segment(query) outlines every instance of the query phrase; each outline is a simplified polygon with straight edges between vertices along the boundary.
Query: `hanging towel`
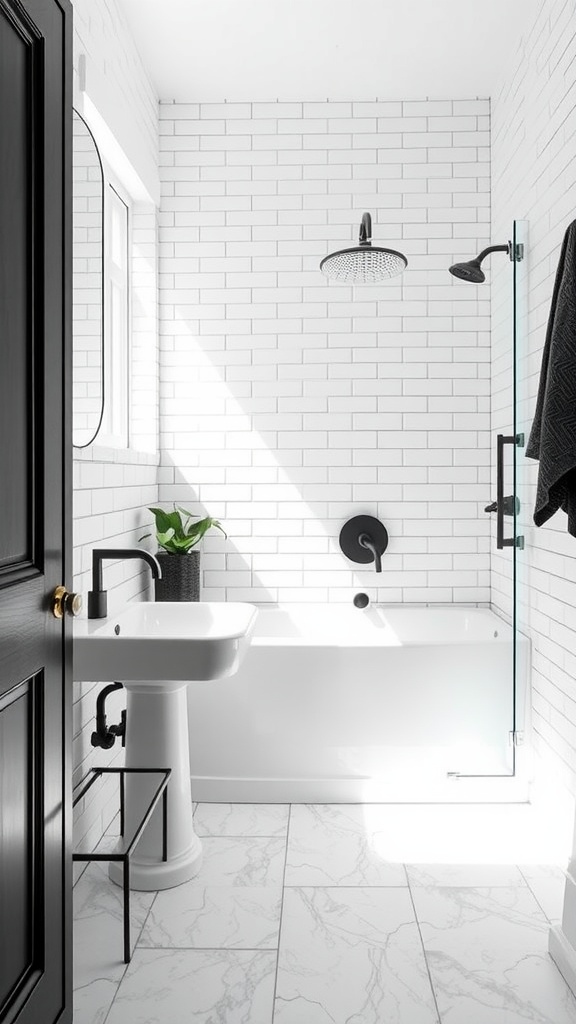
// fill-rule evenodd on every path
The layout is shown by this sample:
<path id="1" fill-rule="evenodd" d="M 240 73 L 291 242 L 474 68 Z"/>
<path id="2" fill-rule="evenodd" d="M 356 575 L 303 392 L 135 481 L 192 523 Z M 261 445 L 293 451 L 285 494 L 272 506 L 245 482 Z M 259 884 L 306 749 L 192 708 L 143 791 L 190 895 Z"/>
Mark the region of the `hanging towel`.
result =
<path id="1" fill-rule="evenodd" d="M 539 460 L 539 468 L 534 520 L 537 526 L 542 526 L 560 507 L 568 514 L 568 532 L 576 537 L 576 220 L 566 230 L 557 270 L 544 348 L 535 416 L 526 452 L 527 457 Z"/>

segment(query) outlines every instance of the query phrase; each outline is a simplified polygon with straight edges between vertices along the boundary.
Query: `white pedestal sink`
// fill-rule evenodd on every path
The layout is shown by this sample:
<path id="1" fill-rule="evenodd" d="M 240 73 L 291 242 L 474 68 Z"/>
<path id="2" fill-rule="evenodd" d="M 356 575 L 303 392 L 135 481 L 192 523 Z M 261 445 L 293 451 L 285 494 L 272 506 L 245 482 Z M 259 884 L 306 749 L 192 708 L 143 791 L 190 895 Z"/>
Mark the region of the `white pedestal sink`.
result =
<path id="1" fill-rule="evenodd" d="M 201 866 L 202 848 L 193 828 L 187 717 L 187 683 L 194 680 L 215 680 L 235 673 L 249 644 L 257 614 L 255 606 L 241 603 L 137 603 L 104 620 L 74 620 L 74 678 L 78 680 L 122 681 L 127 691 L 126 768 L 172 768 L 168 789 L 168 860 L 163 863 L 161 807 L 157 808 L 131 858 L 131 888 L 151 891 L 176 886 L 194 876 Z M 129 838 L 142 817 L 160 778 L 154 775 L 126 775 L 125 836 Z M 110 877 L 121 885 L 121 865 L 110 863 Z"/>

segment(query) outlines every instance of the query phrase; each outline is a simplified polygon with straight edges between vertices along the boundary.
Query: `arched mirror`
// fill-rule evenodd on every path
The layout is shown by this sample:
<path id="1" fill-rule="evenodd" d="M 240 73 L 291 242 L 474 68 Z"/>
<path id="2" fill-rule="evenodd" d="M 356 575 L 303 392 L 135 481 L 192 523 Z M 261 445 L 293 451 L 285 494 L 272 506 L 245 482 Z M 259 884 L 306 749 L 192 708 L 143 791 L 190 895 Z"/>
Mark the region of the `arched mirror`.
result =
<path id="1" fill-rule="evenodd" d="M 93 135 L 81 115 L 74 111 L 73 116 L 73 443 L 75 447 L 86 447 L 94 441 L 101 425 L 104 405 L 104 267 L 104 179 L 102 163 Z"/>

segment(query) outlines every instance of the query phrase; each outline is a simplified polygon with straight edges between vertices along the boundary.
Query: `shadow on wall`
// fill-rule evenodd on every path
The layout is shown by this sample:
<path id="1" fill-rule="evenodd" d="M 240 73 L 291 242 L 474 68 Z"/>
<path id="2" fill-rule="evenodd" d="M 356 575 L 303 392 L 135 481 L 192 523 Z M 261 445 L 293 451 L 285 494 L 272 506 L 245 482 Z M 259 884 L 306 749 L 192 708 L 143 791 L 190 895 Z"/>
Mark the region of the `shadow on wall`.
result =
<path id="1" fill-rule="evenodd" d="M 448 430 L 452 415 L 426 417 L 425 387 L 430 363 L 438 367 L 438 337 L 419 339 L 417 344 L 429 347 L 418 363 L 408 358 L 396 334 L 362 334 L 360 347 L 348 332 L 329 340 L 325 334 L 199 335 L 200 325 L 175 308 L 175 321 L 164 321 L 162 447 L 160 502 L 188 505 L 222 519 L 236 550 L 227 554 L 221 538 L 206 537 L 204 577 L 205 597 L 270 601 L 348 601 L 359 588 L 382 602 L 489 602 L 489 523 L 481 511 L 489 485 L 489 449 L 479 450 L 477 433 Z M 373 567 L 357 572 L 339 550 L 338 537 L 344 521 L 361 512 L 383 520 L 391 536 L 381 578 L 376 581 Z M 442 394 L 441 377 L 431 376 L 431 394 Z M 342 298 L 340 286 L 330 286 L 330 298 Z M 403 387 L 404 379 L 420 382 L 417 387 Z M 410 353 L 415 338 L 403 338 Z M 468 366 L 471 349 L 463 342 Z M 474 482 L 482 480 L 482 499 Z M 452 393 L 451 376 L 444 390 Z"/>
<path id="2" fill-rule="evenodd" d="M 340 573 L 338 598 L 343 601 L 350 600 L 360 590 L 367 593 L 371 600 L 401 601 L 395 590 L 390 597 L 378 596 L 384 592 L 392 594 L 391 588 L 385 585 L 377 588 L 374 567 L 356 571 L 340 550 L 338 539 L 344 519 L 332 522 L 318 519 L 300 495 L 298 504 L 303 506 L 302 519 L 295 517 L 287 524 L 281 519 L 250 519 L 250 502 L 246 503 L 245 518 L 227 521 L 220 501 L 204 504 L 198 497 L 201 488 L 192 486 L 187 479 L 187 473 L 164 455 L 164 470 L 172 463 L 173 482 L 162 486 L 160 504 L 168 508 L 175 502 L 201 518 L 207 515 L 221 517 L 228 539 L 215 530 L 207 535 L 202 540 L 202 600 L 247 600 L 265 603 L 275 603 L 279 601 L 328 601 L 328 587 L 312 586 L 306 583 L 306 576 L 330 573 L 330 583 L 334 586 L 334 572 Z M 307 535 L 304 526 L 306 522 L 313 525 L 314 531 Z M 329 537 L 327 531 L 333 525 L 335 537 Z M 364 505 L 361 509 L 371 515 L 370 506 Z"/>
<path id="3" fill-rule="evenodd" d="M 210 531 L 200 542 L 201 558 L 201 600 L 249 600 L 263 602 L 274 602 L 277 598 L 262 582 L 252 567 L 250 553 L 243 553 L 238 547 L 232 529 L 222 518 L 227 539 L 217 530 Z M 169 510 L 175 507 L 182 507 L 199 519 L 209 516 L 220 518 L 219 506 L 215 509 L 216 502 L 207 507 L 198 498 L 198 489 L 188 484 L 182 472 L 174 466 L 174 484 L 168 485 L 172 493 L 170 498 L 161 497 L 159 504 Z M 154 554 L 158 551 L 158 547 L 153 537 L 143 545 Z M 231 585 L 231 579 L 237 593 L 233 596 L 226 594 Z M 234 521 L 234 530 L 242 529 L 242 525 Z M 168 460 L 163 459 L 165 467 Z"/>

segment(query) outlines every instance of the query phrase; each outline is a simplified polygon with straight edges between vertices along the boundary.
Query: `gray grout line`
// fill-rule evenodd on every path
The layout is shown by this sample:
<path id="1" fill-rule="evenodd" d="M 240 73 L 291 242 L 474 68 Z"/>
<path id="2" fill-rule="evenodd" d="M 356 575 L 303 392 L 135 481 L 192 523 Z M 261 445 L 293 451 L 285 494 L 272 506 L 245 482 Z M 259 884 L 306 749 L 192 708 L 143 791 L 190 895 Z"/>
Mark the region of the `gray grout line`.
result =
<path id="1" fill-rule="evenodd" d="M 277 834 L 271 835 L 259 834 L 255 835 L 235 834 L 225 834 L 227 835 L 211 833 L 203 835 L 197 832 L 196 835 L 201 839 L 215 838 L 230 839 L 247 839 L 251 840 L 266 839 L 286 839 L 286 834 L 279 835 Z"/>
<path id="2" fill-rule="evenodd" d="M 439 1009 L 435 988 L 432 977 L 427 955 L 420 924 L 417 913 L 411 886 L 409 874 L 404 863 L 404 869 L 406 873 L 408 891 L 414 914 L 414 918 L 418 931 L 427 972 L 431 991 L 439 1024 L 443 1024 L 441 1015 Z"/>
<path id="3" fill-rule="evenodd" d="M 226 946 L 217 946 L 213 947 L 203 946 L 196 947 L 186 946 L 138 946 L 139 950 L 155 951 L 159 953 L 165 951 L 174 951 L 196 953 L 212 952 L 223 953 L 241 953 L 245 952 L 264 953 L 277 953 L 277 946 L 251 947 L 238 946 L 236 947 Z"/>
<path id="4" fill-rule="evenodd" d="M 290 828 L 292 805 L 289 806 L 287 827 L 286 834 L 285 859 L 282 880 L 282 890 L 279 922 L 278 935 L 278 941 L 273 995 L 272 1006 L 271 1024 L 273 1024 L 275 1015 L 276 998 L 278 978 L 279 958 L 281 938 L 281 932 L 284 906 L 285 882 L 287 862 L 288 846 L 290 834 Z"/>
<path id="5" fill-rule="evenodd" d="M 553 925 L 554 923 L 553 919 L 551 919 L 542 905 L 536 894 L 532 888 L 529 880 L 524 873 L 519 865 L 516 865 L 524 881 L 525 885 L 528 889 L 545 918 L 548 924 Z"/>
<path id="6" fill-rule="evenodd" d="M 363 882 L 355 884 L 345 884 L 344 885 L 319 883 L 305 884 L 299 882 L 291 884 L 287 884 L 282 887 L 285 889 L 333 889 L 337 890 L 352 889 L 365 889 L 369 890 L 376 889 L 386 889 L 403 891 L 409 887 L 408 883 L 400 885 L 374 885 Z"/>
<path id="7" fill-rule="evenodd" d="M 131 958 L 130 964 L 124 964 L 124 969 L 116 987 L 116 990 L 112 999 L 109 1007 L 101 1024 L 105 1024 L 108 1019 L 115 1002 L 120 986 L 125 978 L 128 969 L 138 948 L 138 944 L 148 917 L 158 895 L 158 891 L 156 891 L 150 906 L 144 916 L 143 921 L 137 936 L 132 945 Z"/>
<path id="8" fill-rule="evenodd" d="M 539 908 L 542 912 L 548 923 L 551 923 L 549 918 L 532 889 L 527 878 L 518 864 L 517 866 L 519 871 L 524 881 L 525 886 L 526 886 L 537 904 Z"/>

